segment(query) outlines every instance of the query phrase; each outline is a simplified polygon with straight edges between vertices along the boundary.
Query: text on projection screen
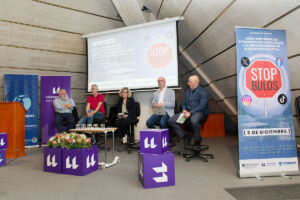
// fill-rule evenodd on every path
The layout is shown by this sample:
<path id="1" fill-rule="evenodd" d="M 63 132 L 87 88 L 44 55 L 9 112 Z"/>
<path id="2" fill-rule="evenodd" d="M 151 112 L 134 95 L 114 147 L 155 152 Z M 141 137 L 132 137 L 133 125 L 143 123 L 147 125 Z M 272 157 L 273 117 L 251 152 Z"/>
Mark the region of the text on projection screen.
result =
<path id="1" fill-rule="evenodd" d="M 127 30 L 88 38 L 88 88 L 89 92 L 92 84 L 97 84 L 100 91 L 105 91 L 118 90 L 123 87 L 128 87 L 131 89 L 141 89 L 157 87 L 157 78 L 160 76 L 164 76 L 167 82 L 167 86 L 178 86 L 178 74 L 177 51 L 177 39 L 176 22 L 171 22 L 160 24 L 142 27 L 132 30 Z"/>

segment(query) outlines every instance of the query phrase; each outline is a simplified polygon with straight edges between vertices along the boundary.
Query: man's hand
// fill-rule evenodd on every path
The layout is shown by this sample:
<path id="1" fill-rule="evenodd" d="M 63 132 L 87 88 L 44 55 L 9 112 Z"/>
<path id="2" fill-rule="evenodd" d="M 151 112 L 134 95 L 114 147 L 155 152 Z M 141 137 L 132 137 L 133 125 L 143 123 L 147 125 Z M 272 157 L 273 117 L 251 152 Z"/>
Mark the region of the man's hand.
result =
<path id="1" fill-rule="evenodd" d="M 184 117 L 187 118 L 189 118 L 191 115 L 191 113 L 187 111 L 184 113 Z"/>
<path id="2" fill-rule="evenodd" d="M 64 108 L 67 109 L 72 107 L 72 104 L 70 103 L 68 104 L 64 104 Z"/>
<path id="3" fill-rule="evenodd" d="M 92 112 L 88 112 L 87 115 L 88 117 L 92 117 L 94 114 L 93 110 Z"/>
<path id="4" fill-rule="evenodd" d="M 154 103 L 153 106 L 155 108 L 159 107 L 158 106 L 158 104 Z"/>
<path id="5" fill-rule="evenodd" d="M 157 108 L 161 108 L 163 105 L 164 104 L 161 103 L 157 104 Z"/>

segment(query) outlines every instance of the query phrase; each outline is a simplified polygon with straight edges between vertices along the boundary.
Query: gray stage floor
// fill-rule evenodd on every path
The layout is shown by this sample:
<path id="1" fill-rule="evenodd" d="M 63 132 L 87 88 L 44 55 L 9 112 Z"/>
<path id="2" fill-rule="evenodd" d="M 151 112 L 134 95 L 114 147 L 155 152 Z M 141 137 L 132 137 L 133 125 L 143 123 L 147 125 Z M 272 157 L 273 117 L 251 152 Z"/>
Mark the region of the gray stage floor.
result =
<path id="1" fill-rule="evenodd" d="M 137 165 L 138 160 L 136 151 L 131 154 L 127 154 L 127 152 L 116 152 L 122 162 L 104 170 L 100 169 L 93 173 L 83 177 L 80 177 L 43 172 L 43 148 L 34 148 L 26 150 L 27 155 L 16 159 L 9 159 L 7 166 L 0 168 L 0 199 L 10 200 L 19 199 L 24 199 L 28 200 L 41 199 L 45 200 L 50 199 L 56 200 L 63 199 L 103 199 L 107 200 L 114 199 L 128 200 L 137 199 L 153 200 L 160 199 L 188 200 L 195 199 L 235 199 L 223 189 L 228 188 L 254 186 L 262 186 L 284 184 L 291 184 L 300 183 L 300 176 L 295 176 L 291 179 L 280 177 L 272 177 L 266 178 L 262 181 L 255 178 L 239 179 L 237 175 L 238 152 L 237 137 L 233 136 L 229 136 L 222 138 L 205 138 L 203 143 L 211 146 L 208 152 L 213 153 L 216 158 L 205 163 L 199 160 L 194 160 L 187 162 L 179 155 L 175 155 L 175 162 L 176 186 L 152 189 L 144 189 L 138 180 Z M 98 157 L 103 160 L 103 152 Z M 181 149 L 181 144 L 176 147 Z M 111 159 L 111 151 L 109 155 Z"/>

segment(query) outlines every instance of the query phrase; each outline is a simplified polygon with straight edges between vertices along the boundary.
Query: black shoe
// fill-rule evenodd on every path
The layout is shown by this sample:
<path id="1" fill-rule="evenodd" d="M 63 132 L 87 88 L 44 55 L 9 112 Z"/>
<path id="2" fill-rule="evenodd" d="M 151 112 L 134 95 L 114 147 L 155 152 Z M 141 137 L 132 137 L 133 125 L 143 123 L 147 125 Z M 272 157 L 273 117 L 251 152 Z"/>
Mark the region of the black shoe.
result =
<path id="1" fill-rule="evenodd" d="M 192 136 L 186 135 L 183 137 L 184 139 L 185 146 L 190 146 L 191 137 Z"/>
<path id="2" fill-rule="evenodd" d="M 201 140 L 198 140 L 197 142 L 196 140 L 193 146 L 193 149 L 196 150 L 200 150 L 201 148 Z"/>

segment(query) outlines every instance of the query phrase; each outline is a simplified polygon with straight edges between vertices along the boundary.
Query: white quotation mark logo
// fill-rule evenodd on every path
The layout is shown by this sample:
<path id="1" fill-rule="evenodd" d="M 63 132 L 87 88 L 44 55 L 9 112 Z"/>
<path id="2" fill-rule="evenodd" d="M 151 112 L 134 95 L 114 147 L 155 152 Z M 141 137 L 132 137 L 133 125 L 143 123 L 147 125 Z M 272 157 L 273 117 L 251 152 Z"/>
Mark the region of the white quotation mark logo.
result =
<path id="1" fill-rule="evenodd" d="M 139 173 L 142 178 L 144 174 L 143 173 L 143 164 L 141 158 L 139 161 Z"/>
<path id="2" fill-rule="evenodd" d="M 91 157 L 91 162 L 90 160 L 90 156 L 87 156 L 86 161 L 86 168 L 90 168 L 90 167 L 95 165 L 96 162 L 94 158 L 94 153 Z"/>
<path id="3" fill-rule="evenodd" d="M 154 177 L 153 180 L 157 183 L 168 182 L 168 177 L 165 173 L 167 172 L 167 166 L 163 163 L 165 162 L 162 162 L 162 166 L 160 167 L 156 167 L 152 169 L 157 173 L 162 173 L 162 176 L 158 177 Z"/>
<path id="4" fill-rule="evenodd" d="M 166 136 L 162 138 L 162 148 L 165 148 L 167 145 L 167 137 Z"/>
<path id="5" fill-rule="evenodd" d="M 77 166 L 76 159 L 76 155 L 72 160 L 72 165 L 70 162 L 70 157 L 68 156 L 66 160 L 66 168 L 69 169 L 71 168 L 75 170 L 76 169 L 80 166 L 78 164 Z"/>
<path id="6" fill-rule="evenodd" d="M 58 93 L 60 89 L 60 87 L 57 88 L 53 87 L 53 94 L 58 94 Z"/>
<path id="7" fill-rule="evenodd" d="M 4 138 L 2 138 L 0 142 L 0 146 L 3 146 L 7 143 L 4 142 Z"/>
<path id="8" fill-rule="evenodd" d="M 154 143 L 154 138 L 153 136 L 151 140 L 151 144 L 149 144 L 148 139 L 148 138 L 147 136 L 144 140 L 144 146 L 145 148 L 149 148 L 149 147 L 153 149 L 156 148 L 157 145 Z"/>
<path id="9" fill-rule="evenodd" d="M 47 157 L 47 166 L 50 167 L 55 167 L 59 164 L 56 162 L 56 157 L 57 156 L 53 155 L 51 160 L 50 155 L 50 153 Z"/>

